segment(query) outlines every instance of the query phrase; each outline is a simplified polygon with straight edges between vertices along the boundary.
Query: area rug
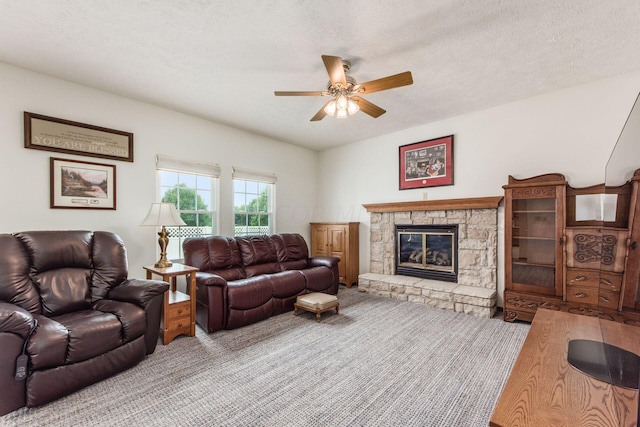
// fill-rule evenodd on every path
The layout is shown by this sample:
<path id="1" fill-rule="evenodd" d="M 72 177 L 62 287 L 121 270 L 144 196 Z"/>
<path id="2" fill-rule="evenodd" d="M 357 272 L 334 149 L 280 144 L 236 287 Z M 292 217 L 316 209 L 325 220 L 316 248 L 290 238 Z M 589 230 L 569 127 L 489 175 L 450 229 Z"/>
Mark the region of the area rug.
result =
<path id="1" fill-rule="evenodd" d="M 527 324 L 505 322 L 498 318 L 486 319 L 401 301 L 378 297 L 341 287 L 339 293 L 340 313 L 326 312 L 318 324 L 314 314 L 302 311 L 296 316 L 290 312 L 238 329 L 207 334 L 198 328 L 196 337 L 178 337 L 166 347 L 160 344 L 155 352 L 134 368 L 42 407 L 19 410 L 0 418 L 0 426 L 369 426 L 487 426 L 496 402 L 529 328 Z"/>

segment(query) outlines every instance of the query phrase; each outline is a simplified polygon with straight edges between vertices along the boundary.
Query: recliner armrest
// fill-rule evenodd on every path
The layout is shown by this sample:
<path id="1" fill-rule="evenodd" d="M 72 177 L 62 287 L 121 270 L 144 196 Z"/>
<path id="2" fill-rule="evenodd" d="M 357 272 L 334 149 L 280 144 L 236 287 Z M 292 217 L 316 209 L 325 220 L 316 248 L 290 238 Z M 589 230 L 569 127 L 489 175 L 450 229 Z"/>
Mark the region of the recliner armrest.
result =
<path id="1" fill-rule="evenodd" d="M 157 280 L 135 279 L 127 279 L 119 285 L 111 289 L 106 299 L 109 299 L 133 303 L 138 305 L 144 307 L 155 297 L 162 294 L 169 289 L 169 284 L 165 282 Z"/>
<path id="2" fill-rule="evenodd" d="M 8 332 L 18 334 L 25 340 L 31 332 L 36 326 L 36 321 L 30 312 L 16 305 L 0 301 L 0 332 Z"/>
<path id="3" fill-rule="evenodd" d="M 324 266 L 329 268 L 333 268 L 333 266 L 337 265 L 340 260 L 339 258 L 330 256 L 318 256 L 309 258 L 309 267 Z"/>

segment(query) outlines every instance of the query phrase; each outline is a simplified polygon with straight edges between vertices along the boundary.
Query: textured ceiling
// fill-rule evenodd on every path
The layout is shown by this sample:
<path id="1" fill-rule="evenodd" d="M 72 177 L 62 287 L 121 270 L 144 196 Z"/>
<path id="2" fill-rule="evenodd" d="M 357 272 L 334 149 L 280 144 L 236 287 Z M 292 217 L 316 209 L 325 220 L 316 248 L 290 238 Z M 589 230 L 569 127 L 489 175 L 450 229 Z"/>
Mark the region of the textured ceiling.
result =
<path id="1" fill-rule="evenodd" d="M 0 0 L 0 61 L 142 101 L 148 102 L 317 150 L 353 142 L 560 89 L 640 70 L 640 2 L 636 0 L 339 0 L 230 0 Z M 352 62 L 351 74 L 359 83 L 411 70 L 415 84 L 364 96 L 388 112 L 375 120 L 361 112 L 342 121 L 330 116 L 319 122 L 309 121 L 327 99 L 318 97 L 275 97 L 274 90 L 326 90 L 328 77 L 321 59 L 321 54 L 339 56 Z"/>

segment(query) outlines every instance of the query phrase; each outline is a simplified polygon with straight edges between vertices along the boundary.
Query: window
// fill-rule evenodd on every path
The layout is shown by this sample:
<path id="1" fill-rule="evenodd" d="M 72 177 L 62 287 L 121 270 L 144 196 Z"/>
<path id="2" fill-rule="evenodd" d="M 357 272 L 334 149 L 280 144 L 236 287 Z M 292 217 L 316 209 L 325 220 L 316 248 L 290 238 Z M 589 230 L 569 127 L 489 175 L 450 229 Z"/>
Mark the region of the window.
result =
<path id="1" fill-rule="evenodd" d="M 275 194 L 275 185 L 276 179 L 275 175 L 241 169 L 233 167 L 234 202 L 234 236 L 241 236 L 271 234 L 275 233 L 274 218 Z"/>
<path id="2" fill-rule="evenodd" d="M 179 227 L 167 227 L 170 242 L 167 248 L 167 259 L 183 259 L 182 246 L 184 238 L 217 234 L 217 222 L 218 178 L 220 174 L 220 169 L 218 165 L 212 164 L 189 162 L 158 155 L 157 159 L 158 187 L 158 199 L 170 203 L 174 203 L 181 217 L 187 225 Z"/>

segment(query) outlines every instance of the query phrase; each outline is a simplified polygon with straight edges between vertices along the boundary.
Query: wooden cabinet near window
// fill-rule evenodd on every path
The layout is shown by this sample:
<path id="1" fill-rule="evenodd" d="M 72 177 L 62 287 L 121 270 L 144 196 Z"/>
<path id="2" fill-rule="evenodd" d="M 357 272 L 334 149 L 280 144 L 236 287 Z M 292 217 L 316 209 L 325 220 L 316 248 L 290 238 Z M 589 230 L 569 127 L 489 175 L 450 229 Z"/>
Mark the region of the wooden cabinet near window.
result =
<path id="1" fill-rule="evenodd" d="M 359 222 L 346 222 L 344 223 L 311 223 L 311 256 L 332 256 L 340 258 L 339 267 L 339 279 L 340 283 L 344 283 L 348 288 L 357 283 L 359 271 Z"/>

